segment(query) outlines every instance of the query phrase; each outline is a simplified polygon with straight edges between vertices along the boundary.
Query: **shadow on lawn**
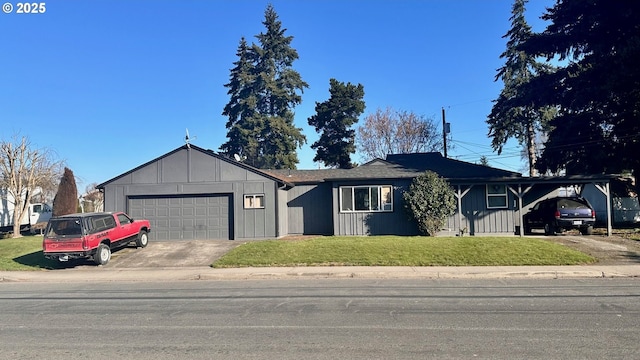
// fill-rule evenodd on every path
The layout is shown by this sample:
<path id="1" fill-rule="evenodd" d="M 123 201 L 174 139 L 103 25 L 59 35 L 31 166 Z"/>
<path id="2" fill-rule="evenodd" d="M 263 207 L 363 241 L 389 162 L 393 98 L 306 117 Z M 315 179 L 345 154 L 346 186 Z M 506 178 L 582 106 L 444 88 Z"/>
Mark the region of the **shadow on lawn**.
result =
<path id="1" fill-rule="evenodd" d="M 66 262 L 62 262 L 55 260 L 48 259 L 44 257 L 43 251 L 38 251 L 32 253 L 24 255 L 11 259 L 17 263 L 37 269 L 66 269 L 88 264 L 88 260 L 71 260 Z"/>

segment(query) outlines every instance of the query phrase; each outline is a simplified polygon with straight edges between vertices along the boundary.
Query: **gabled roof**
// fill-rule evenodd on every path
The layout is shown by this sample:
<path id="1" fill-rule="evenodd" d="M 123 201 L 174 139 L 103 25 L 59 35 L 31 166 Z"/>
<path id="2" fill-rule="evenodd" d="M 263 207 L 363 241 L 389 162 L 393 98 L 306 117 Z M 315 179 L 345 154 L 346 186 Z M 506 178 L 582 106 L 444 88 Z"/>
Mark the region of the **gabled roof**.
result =
<path id="1" fill-rule="evenodd" d="M 357 167 L 350 169 L 291 170 L 263 170 L 291 183 L 315 183 L 334 180 L 398 179 L 413 178 L 428 170 L 432 171 L 447 179 L 452 180 L 492 178 L 519 178 L 522 174 L 504 170 L 442 157 L 441 153 L 416 153 L 412 154 L 398 154 L 388 155 L 386 160 L 376 159 Z"/>
<path id="2" fill-rule="evenodd" d="M 192 144 L 186 144 L 139 166 L 102 183 L 96 186 L 97 189 L 102 189 L 111 182 L 130 174 L 138 170 L 159 160 L 169 156 L 177 152 L 184 150 L 192 150 L 200 152 L 247 170 L 282 184 L 290 186 L 292 184 L 283 179 L 277 177 L 272 174 L 235 160 L 214 152 L 214 151 L 201 148 Z"/>

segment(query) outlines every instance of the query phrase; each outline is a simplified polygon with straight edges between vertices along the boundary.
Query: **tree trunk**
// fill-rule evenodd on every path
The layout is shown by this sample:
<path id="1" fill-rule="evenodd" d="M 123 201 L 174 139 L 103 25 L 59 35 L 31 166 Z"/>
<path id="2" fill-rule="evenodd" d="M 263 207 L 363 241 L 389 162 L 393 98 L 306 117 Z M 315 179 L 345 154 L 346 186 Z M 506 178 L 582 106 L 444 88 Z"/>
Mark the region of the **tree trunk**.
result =
<path id="1" fill-rule="evenodd" d="M 13 233 L 12 237 L 15 238 L 21 237 L 21 224 L 22 220 L 28 212 L 29 205 L 31 198 L 30 192 L 27 191 L 25 201 L 22 201 L 16 198 L 15 205 L 13 212 Z"/>
<path id="2" fill-rule="evenodd" d="M 527 151 L 529 162 L 529 176 L 533 177 L 538 175 L 536 167 L 537 160 L 536 147 L 535 134 L 535 130 L 533 122 L 528 122 L 526 129 L 527 133 Z"/>
<path id="3" fill-rule="evenodd" d="M 12 237 L 15 238 L 21 237 L 21 230 L 20 232 L 22 218 L 24 215 L 24 210 L 22 204 L 17 203 L 16 201 L 16 205 L 13 210 L 13 233 Z"/>

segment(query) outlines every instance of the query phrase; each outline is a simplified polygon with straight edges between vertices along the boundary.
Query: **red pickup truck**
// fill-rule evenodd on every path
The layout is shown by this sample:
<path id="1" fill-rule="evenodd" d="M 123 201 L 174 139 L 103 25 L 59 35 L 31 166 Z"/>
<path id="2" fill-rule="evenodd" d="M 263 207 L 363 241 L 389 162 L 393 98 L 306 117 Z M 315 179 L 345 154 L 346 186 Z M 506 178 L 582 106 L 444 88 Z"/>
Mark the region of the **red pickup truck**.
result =
<path id="1" fill-rule="evenodd" d="M 111 213 L 91 213 L 73 214 L 50 218 L 43 239 L 43 251 L 46 258 L 62 261 L 84 258 L 92 259 L 97 265 L 104 265 L 108 263 L 111 257 L 111 250 L 128 245 L 132 241 L 139 247 L 146 247 L 148 243 L 148 234 L 151 229 L 149 220 L 134 220 L 123 212 L 115 212 Z"/>

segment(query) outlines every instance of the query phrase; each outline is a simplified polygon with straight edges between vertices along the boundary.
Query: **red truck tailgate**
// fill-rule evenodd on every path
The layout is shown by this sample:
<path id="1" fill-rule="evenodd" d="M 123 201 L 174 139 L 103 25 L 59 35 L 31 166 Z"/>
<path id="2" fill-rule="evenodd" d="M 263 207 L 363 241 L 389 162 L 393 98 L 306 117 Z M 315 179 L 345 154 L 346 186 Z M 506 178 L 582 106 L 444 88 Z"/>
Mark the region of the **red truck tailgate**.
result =
<path id="1" fill-rule="evenodd" d="M 43 252 L 46 253 L 53 252 L 57 252 L 84 251 L 82 242 L 82 238 L 61 238 L 55 239 L 49 238 L 45 238 L 43 242 Z"/>
<path id="2" fill-rule="evenodd" d="M 81 219 L 73 217 L 50 220 L 44 235 L 43 244 L 43 253 L 60 252 L 80 252 L 88 249 L 82 247 L 87 245 L 83 243 Z"/>

